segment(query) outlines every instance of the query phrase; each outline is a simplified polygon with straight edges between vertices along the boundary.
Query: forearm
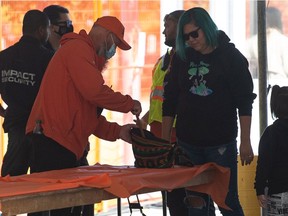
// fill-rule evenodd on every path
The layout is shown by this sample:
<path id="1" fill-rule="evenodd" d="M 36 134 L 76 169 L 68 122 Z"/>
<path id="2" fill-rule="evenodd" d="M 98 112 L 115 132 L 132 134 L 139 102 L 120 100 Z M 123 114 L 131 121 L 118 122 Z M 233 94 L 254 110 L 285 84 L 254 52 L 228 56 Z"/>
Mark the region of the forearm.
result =
<path id="1" fill-rule="evenodd" d="M 142 125 L 145 126 L 145 129 L 148 123 L 149 115 L 149 111 L 148 111 L 142 116 L 141 121 Z"/>
<path id="2" fill-rule="evenodd" d="M 166 140 L 170 140 L 171 136 L 172 127 L 173 127 L 174 118 L 169 116 L 164 116 L 162 119 L 162 138 Z"/>
<path id="3" fill-rule="evenodd" d="M 251 118 L 251 117 L 252 116 L 241 116 L 239 117 L 240 121 L 240 128 L 241 132 L 240 133 L 240 155 L 242 167 L 244 165 L 248 165 L 253 161 L 254 157 L 254 155 L 250 139 Z"/>
<path id="4" fill-rule="evenodd" d="M 240 137 L 241 143 L 250 143 L 250 139 L 251 123 L 251 116 L 241 116 L 239 117 L 240 123 Z"/>
<path id="5" fill-rule="evenodd" d="M 120 135 L 121 126 L 119 125 L 115 122 L 111 122 L 107 121 L 105 117 L 101 115 L 100 117 L 99 115 L 98 121 L 99 121 L 97 126 L 93 134 L 99 138 L 102 139 L 109 141 L 115 141 L 120 138 L 119 133 Z"/>

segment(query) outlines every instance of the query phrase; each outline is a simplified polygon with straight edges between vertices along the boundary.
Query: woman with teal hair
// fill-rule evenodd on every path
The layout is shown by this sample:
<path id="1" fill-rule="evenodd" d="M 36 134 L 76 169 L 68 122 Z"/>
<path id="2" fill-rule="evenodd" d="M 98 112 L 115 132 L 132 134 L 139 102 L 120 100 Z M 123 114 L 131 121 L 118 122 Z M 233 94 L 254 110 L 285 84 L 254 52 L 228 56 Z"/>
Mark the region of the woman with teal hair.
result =
<path id="1" fill-rule="evenodd" d="M 176 55 L 172 63 L 170 75 L 164 90 L 162 137 L 168 141 L 174 119 L 176 116 L 176 134 L 179 147 L 188 154 L 192 162 L 196 165 L 212 162 L 222 166 L 230 168 L 230 176 L 229 191 L 226 198 L 226 204 L 230 210 L 218 206 L 223 216 L 243 216 L 244 214 L 238 198 L 237 165 L 237 154 L 238 116 L 240 125 L 240 140 L 239 151 L 242 165 L 249 165 L 253 160 L 254 156 L 250 140 L 250 133 L 252 109 L 252 105 L 256 96 L 253 92 L 253 84 L 246 59 L 235 46 L 224 32 L 219 30 L 205 9 L 197 7 L 188 10 L 181 16 L 178 25 L 176 44 Z M 210 195 L 188 191 L 185 202 L 189 209 L 189 216 L 208 216 L 215 215 L 214 203 Z"/>

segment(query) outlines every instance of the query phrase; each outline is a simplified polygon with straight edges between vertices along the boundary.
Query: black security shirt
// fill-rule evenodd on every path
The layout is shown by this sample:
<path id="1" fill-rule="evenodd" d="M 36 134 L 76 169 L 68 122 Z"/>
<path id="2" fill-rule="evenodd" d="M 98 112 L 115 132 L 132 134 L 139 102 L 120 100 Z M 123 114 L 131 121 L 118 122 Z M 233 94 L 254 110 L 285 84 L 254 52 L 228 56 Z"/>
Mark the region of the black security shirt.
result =
<path id="1" fill-rule="evenodd" d="M 53 55 L 53 53 L 44 47 L 39 40 L 30 36 L 22 36 L 19 42 L 8 48 L 0 52 L 0 69 L 1 73 L 0 92 L 3 101 L 7 104 L 7 108 L 3 126 L 5 132 L 8 132 L 10 128 L 17 126 L 25 126 L 35 99 L 39 89 L 43 75 L 49 62 Z"/>

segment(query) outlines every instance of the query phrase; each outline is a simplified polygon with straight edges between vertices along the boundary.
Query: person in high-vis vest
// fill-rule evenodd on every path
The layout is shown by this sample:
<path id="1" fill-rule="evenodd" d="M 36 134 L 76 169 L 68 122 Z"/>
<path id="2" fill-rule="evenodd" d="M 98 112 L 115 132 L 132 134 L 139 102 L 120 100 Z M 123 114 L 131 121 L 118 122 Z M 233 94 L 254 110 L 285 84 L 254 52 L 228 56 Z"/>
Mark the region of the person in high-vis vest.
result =
<path id="1" fill-rule="evenodd" d="M 160 138 L 162 137 L 162 109 L 163 97 L 165 81 L 165 77 L 169 71 L 174 53 L 178 20 L 185 10 L 176 10 L 165 16 L 164 21 L 164 28 L 163 33 L 165 36 L 165 45 L 166 45 L 172 48 L 168 49 L 166 54 L 159 58 L 154 67 L 152 71 L 152 82 L 150 98 L 150 105 L 149 109 L 141 119 L 142 128 L 146 128 L 149 124 L 150 128 L 150 131 L 156 136 Z M 167 204 L 171 216 L 183 216 L 188 215 L 188 210 L 184 203 L 185 191 L 184 189 L 177 189 L 167 193 Z M 171 142 L 175 142 L 176 140 L 175 130 L 172 130 L 171 137 Z"/>

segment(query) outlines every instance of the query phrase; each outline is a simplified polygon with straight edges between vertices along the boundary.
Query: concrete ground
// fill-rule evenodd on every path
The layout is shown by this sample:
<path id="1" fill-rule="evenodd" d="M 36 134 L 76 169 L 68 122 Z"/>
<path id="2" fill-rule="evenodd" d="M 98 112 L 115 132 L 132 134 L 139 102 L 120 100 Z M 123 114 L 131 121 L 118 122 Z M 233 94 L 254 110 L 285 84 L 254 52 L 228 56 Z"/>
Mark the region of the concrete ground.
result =
<path id="1" fill-rule="evenodd" d="M 162 216 L 163 214 L 162 204 L 162 200 L 163 199 L 159 198 L 158 199 L 151 201 L 148 200 L 140 201 L 141 206 L 143 207 L 142 212 L 147 216 Z M 133 209 L 131 214 L 127 203 L 123 203 L 121 206 L 121 216 L 145 216 L 141 214 L 140 210 L 136 209 Z M 114 207 L 109 209 L 105 212 L 101 212 L 94 215 L 96 216 L 118 216 L 117 212 L 117 208 L 116 206 Z M 217 211 L 216 209 L 216 216 L 221 216 L 221 214 L 218 209 Z M 170 216 L 169 211 L 167 208 L 167 216 Z M 125 201 L 125 199 L 121 199 L 124 200 L 121 202 Z"/>

